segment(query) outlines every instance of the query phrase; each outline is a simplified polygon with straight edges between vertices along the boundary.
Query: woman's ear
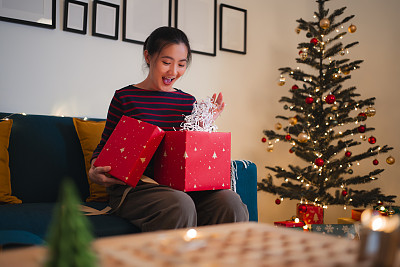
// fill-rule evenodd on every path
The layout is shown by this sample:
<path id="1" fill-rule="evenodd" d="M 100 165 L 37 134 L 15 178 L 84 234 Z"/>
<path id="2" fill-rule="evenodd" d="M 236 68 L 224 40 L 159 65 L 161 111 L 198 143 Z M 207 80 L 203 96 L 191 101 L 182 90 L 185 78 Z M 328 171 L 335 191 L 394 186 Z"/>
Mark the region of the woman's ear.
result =
<path id="1" fill-rule="evenodd" d="M 148 52 L 148 50 L 144 50 L 144 57 L 147 65 L 149 66 L 150 64 L 150 56 Z"/>

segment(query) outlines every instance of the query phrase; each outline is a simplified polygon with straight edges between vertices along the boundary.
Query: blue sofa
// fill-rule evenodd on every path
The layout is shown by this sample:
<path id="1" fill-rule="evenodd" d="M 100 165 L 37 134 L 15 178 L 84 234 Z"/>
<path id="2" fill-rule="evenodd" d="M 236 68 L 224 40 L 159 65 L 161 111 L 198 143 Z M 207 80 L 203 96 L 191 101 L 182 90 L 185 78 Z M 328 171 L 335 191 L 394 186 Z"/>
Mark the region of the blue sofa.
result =
<path id="1" fill-rule="evenodd" d="M 97 209 L 101 209 L 107 206 L 107 202 L 84 202 L 89 194 L 89 187 L 86 174 L 83 152 L 71 117 L 13 114 L 0 112 L 0 119 L 7 117 L 13 120 L 12 128 L 10 137 L 9 152 L 12 194 L 22 200 L 22 204 L 6 204 L 0 205 L 0 246 L 13 244 L 44 244 L 53 209 L 58 198 L 59 187 L 63 178 L 67 177 L 73 180 L 78 190 L 83 204 Z M 233 164 L 236 168 L 236 190 L 248 207 L 251 221 L 257 221 L 257 170 L 255 164 L 247 161 L 234 161 Z M 122 218 L 112 215 L 87 216 L 92 224 L 94 236 L 100 237 L 140 232 L 140 230 Z"/>

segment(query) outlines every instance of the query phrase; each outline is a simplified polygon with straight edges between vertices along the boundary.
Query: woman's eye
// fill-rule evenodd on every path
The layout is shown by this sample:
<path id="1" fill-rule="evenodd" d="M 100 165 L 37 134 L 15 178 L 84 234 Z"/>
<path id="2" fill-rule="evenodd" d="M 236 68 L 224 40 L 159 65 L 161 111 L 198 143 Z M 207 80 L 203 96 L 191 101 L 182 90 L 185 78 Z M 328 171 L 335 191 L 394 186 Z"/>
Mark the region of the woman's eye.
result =
<path id="1" fill-rule="evenodd" d="M 167 65 L 171 65 L 169 64 L 171 63 L 163 61 L 163 64 Z"/>
<path id="2" fill-rule="evenodd" d="M 185 67 L 185 65 L 183 64 L 179 64 L 179 67 Z"/>

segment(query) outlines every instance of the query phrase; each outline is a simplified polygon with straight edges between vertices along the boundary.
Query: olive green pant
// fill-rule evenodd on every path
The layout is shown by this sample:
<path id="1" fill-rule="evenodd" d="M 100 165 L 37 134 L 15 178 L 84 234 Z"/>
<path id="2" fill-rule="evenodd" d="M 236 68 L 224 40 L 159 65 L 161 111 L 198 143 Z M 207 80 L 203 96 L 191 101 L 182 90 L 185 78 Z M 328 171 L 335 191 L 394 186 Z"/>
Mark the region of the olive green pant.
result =
<path id="1" fill-rule="evenodd" d="M 249 216 L 247 207 L 241 200 L 238 194 L 230 190 L 220 190 L 188 192 L 184 192 L 165 186 L 139 181 L 136 187 L 130 190 L 122 204 L 114 213 L 119 216 L 128 220 L 144 232 L 169 229 L 185 228 L 206 225 L 249 221 Z M 122 186 L 116 185 L 107 189 L 110 195 L 110 206 L 115 210 L 121 202 L 122 195 L 128 186 Z"/>

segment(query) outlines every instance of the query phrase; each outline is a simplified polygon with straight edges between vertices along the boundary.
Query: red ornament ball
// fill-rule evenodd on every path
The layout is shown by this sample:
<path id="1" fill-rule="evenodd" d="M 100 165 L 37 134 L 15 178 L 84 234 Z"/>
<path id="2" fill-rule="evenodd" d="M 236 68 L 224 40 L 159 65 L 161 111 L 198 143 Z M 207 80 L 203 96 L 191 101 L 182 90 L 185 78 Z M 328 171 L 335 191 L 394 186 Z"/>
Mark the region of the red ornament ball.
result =
<path id="1" fill-rule="evenodd" d="M 313 37 L 310 41 L 310 43 L 312 43 L 314 45 L 318 44 L 318 39 L 314 38 Z"/>
<path id="2" fill-rule="evenodd" d="M 345 190 L 342 191 L 342 196 L 347 196 L 348 192 Z"/>
<path id="3" fill-rule="evenodd" d="M 295 152 L 291 149 L 289 149 L 289 153 L 293 153 Z"/>
<path id="4" fill-rule="evenodd" d="M 373 136 L 372 136 L 368 138 L 368 142 L 371 144 L 375 144 L 376 142 L 376 138 Z"/>
<path id="5" fill-rule="evenodd" d="M 328 94 L 330 95 L 327 95 L 325 99 L 326 103 L 331 104 L 333 104 L 336 100 L 335 96 L 332 94 Z"/>
<path id="6" fill-rule="evenodd" d="M 301 49 L 298 54 L 301 55 L 303 52 Z"/>
<path id="7" fill-rule="evenodd" d="M 299 87 L 297 85 L 293 85 L 292 88 L 292 90 L 297 90 Z"/>
<path id="8" fill-rule="evenodd" d="M 280 203 L 281 205 L 281 201 L 278 197 L 275 201 L 275 204 L 279 205 Z"/>
<path id="9" fill-rule="evenodd" d="M 358 128 L 358 132 L 360 133 L 364 133 L 366 130 L 366 126 L 364 125 L 360 125 Z"/>
<path id="10" fill-rule="evenodd" d="M 324 165 L 324 160 L 322 158 L 318 158 L 315 160 L 315 164 L 320 167 Z"/>
<path id="11" fill-rule="evenodd" d="M 366 120 L 367 116 L 366 113 L 362 112 L 358 114 L 358 117 L 365 118 Z"/>
<path id="12" fill-rule="evenodd" d="M 288 133 L 285 137 L 285 139 L 289 141 L 290 139 L 291 141 L 291 135 L 289 134 Z"/>
<path id="13" fill-rule="evenodd" d="M 261 141 L 262 141 L 264 144 L 267 140 L 264 136 Z"/>
<path id="14" fill-rule="evenodd" d="M 315 100 L 311 97 L 307 97 L 305 101 L 306 101 L 307 104 L 312 104 L 314 101 Z"/>
<path id="15" fill-rule="evenodd" d="M 298 207 L 299 214 L 300 213 L 305 213 L 307 210 L 307 206 L 304 204 L 300 204 Z"/>
<path id="16" fill-rule="evenodd" d="M 373 160 L 373 165 L 378 165 L 379 163 L 380 162 L 376 159 Z"/>
<path id="17" fill-rule="evenodd" d="M 346 151 L 345 154 L 346 157 L 350 157 L 352 154 L 352 152 L 348 151 Z"/>

